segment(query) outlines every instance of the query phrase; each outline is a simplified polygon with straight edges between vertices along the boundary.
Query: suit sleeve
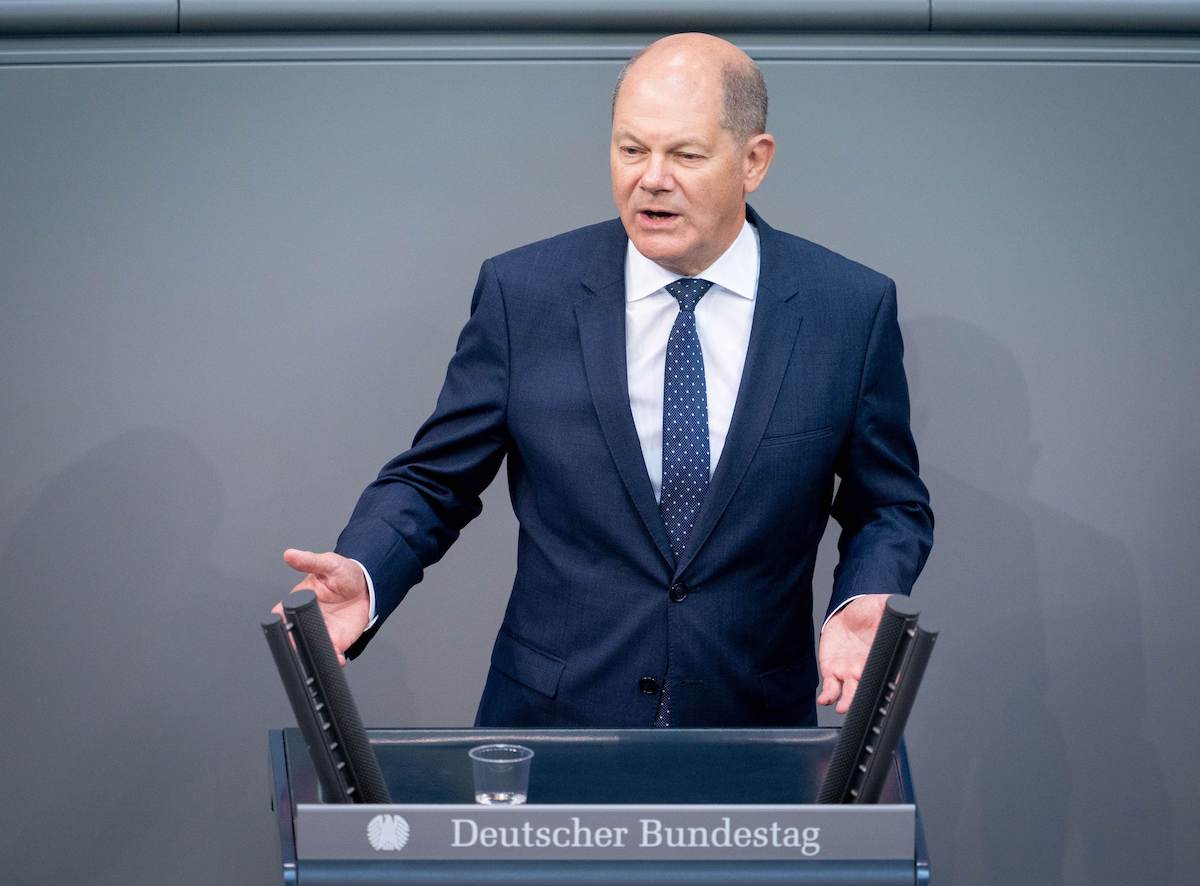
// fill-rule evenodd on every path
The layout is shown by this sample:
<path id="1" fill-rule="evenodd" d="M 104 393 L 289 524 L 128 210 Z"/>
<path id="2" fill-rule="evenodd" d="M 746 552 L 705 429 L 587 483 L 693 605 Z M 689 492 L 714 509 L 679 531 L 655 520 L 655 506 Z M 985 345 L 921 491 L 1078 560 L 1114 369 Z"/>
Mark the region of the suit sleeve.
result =
<path id="1" fill-rule="evenodd" d="M 895 283 L 888 280 L 874 317 L 866 349 L 853 428 L 839 456 L 837 468 L 841 481 L 831 512 L 842 528 L 838 546 L 840 555 L 829 610 L 830 614 L 856 594 L 909 594 L 925 562 L 933 541 L 933 517 L 926 488 L 918 476 L 918 458 L 909 423 L 909 396 L 903 365 L 903 346 L 897 319 Z"/>
<path id="2" fill-rule="evenodd" d="M 357 657 L 411 587 L 421 581 L 423 570 L 439 560 L 458 536 L 462 528 L 482 511 L 480 494 L 494 478 L 504 458 L 509 441 L 506 428 L 509 357 L 507 319 L 501 287 L 491 260 L 483 264 L 472 299 L 470 318 L 461 333 L 433 414 L 420 427 L 410 449 L 384 465 L 376 480 L 364 490 L 334 550 L 363 564 L 374 583 L 377 621 L 347 651 L 347 658 Z"/>

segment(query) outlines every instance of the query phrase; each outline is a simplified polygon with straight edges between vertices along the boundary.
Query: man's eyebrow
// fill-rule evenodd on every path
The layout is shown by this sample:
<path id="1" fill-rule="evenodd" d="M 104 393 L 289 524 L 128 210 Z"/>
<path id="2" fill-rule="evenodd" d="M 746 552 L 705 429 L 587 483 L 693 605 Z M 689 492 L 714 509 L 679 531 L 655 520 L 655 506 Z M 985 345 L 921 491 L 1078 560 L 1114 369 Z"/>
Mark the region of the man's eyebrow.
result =
<path id="1" fill-rule="evenodd" d="M 694 135 L 681 138 L 668 143 L 667 151 L 677 151 L 687 147 L 693 147 L 703 151 L 711 150 L 708 144 L 701 136 Z M 627 130 L 614 130 L 614 139 L 618 141 L 624 139 L 643 143 L 642 138 Z"/>

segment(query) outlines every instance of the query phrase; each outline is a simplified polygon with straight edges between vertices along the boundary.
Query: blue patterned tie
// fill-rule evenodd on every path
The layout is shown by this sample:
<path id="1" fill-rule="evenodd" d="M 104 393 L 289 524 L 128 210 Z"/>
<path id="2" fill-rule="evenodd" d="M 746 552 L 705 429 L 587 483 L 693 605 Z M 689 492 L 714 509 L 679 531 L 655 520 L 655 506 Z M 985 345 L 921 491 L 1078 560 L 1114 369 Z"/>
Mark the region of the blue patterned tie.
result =
<path id="1" fill-rule="evenodd" d="M 709 484 L 710 454 L 705 376 L 702 352 L 696 327 L 694 310 L 698 302 L 713 284 L 709 281 L 695 278 L 681 278 L 666 286 L 667 291 L 679 302 L 679 310 L 668 339 L 664 371 L 662 480 L 659 507 L 676 561 L 682 555 Z M 670 724 L 670 675 L 665 678 L 654 723 L 654 727 L 664 727 Z"/>

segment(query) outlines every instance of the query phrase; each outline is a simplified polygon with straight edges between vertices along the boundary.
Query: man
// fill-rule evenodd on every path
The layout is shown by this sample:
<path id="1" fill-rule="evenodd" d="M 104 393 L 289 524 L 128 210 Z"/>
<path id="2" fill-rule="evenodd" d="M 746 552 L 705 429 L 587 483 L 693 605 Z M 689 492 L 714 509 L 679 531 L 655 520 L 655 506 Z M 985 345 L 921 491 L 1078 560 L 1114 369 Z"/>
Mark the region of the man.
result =
<path id="1" fill-rule="evenodd" d="M 888 593 L 909 593 L 932 544 L 932 518 L 908 424 L 908 402 L 892 280 L 818 246 L 772 229 L 745 203 L 772 164 L 776 141 L 765 132 L 766 92 L 757 66 L 736 47 L 709 35 L 685 34 L 659 40 L 629 62 L 614 93 L 610 162 L 614 198 L 621 216 L 486 261 L 436 408 L 407 452 L 390 462 L 363 494 L 333 553 L 285 551 L 284 561 L 307 576 L 297 587 L 316 590 L 338 654 L 356 655 L 404 596 L 480 511 L 479 496 L 507 456 L 510 495 L 520 525 L 517 572 L 475 722 L 484 726 L 815 726 L 811 585 L 817 545 L 831 512 L 843 527 L 832 598 L 819 649 L 822 703 L 847 711 Z"/>

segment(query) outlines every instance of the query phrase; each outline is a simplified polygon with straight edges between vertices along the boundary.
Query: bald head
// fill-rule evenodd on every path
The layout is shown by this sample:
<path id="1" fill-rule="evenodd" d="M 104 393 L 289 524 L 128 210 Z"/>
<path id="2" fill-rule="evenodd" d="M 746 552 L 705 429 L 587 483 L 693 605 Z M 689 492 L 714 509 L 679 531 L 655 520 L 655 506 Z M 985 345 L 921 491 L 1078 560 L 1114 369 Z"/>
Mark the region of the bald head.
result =
<path id="1" fill-rule="evenodd" d="M 633 56 L 618 75 L 612 99 L 614 115 L 619 95 L 626 81 L 641 78 L 683 77 L 719 82 L 722 103 L 720 119 L 722 127 L 731 132 L 739 142 L 766 131 L 767 101 L 765 82 L 758 67 L 750 57 L 731 43 L 711 35 L 699 33 L 669 35 L 653 43 Z"/>

